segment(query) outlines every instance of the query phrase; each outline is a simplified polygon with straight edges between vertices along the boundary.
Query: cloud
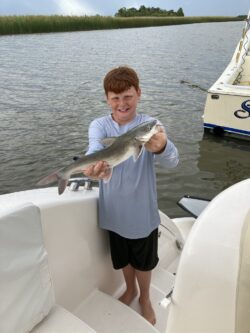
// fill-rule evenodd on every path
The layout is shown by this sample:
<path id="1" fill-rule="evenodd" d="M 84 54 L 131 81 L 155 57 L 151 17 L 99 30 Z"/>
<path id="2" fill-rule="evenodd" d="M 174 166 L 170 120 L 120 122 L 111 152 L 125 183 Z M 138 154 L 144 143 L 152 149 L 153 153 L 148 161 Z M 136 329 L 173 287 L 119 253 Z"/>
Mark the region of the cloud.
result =
<path id="1" fill-rule="evenodd" d="M 97 14 L 97 13 L 94 8 L 93 9 L 90 5 L 86 4 L 86 2 L 78 0 L 54 0 L 54 1 L 58 7 L 60 14 L 65 15 L 93 15 Z"/>
<path id="2" fill-rule="evenodd" d="M 0 15 L 52 15 L 56 14 L 63 15 L 93 15 L 97 14 L 104 15 L 114 15 L 120 8 L 124 7 L 128 8 L 133 7 L 137 8 L 144 4 L 147 7 L 159 7 L 163 9 L 169 9 L 178 10 L 179 6 L 183 8 L 185 15 L 232 15 L 247 14 L 249 7 L 249 0 L 242 0 L 238 1 L 232 0 L 212 0 L 208 1 L 194 0 L 125 0 L 110 0 L 106 1 L 102 0 L 0 0 Z"/>

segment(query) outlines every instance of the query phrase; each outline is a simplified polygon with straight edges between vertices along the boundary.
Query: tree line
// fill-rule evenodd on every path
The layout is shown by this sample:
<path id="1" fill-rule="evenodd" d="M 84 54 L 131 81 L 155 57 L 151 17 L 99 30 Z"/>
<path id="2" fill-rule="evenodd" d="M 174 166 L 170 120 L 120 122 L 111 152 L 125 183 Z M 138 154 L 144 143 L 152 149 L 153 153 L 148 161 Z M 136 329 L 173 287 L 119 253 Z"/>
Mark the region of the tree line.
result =
<path id="1" fill-rule="evenodd" d="M 117 13 L 114 15 L 117 17 L 123 17 L 146 16 L 157 16 L 161 17 L 172 16 L 184 16 L 183 8 L 179 8 L 176 12 L 172 10 L 167 10 L 161 9 L 158 7 L 146 7 L 142 5 L 139 9 L 133 8 L 135 7 L 128 8 L 124 7 L 119 9 Z"/>

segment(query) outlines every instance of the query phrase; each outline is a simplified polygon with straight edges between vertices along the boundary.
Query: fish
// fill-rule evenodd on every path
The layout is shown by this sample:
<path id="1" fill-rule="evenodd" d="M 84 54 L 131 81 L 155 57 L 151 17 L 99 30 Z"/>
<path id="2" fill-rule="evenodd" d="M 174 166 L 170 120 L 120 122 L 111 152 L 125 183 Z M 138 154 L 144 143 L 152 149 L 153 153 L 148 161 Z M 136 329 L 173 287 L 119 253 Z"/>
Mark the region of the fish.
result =
<path id="1" fill-rule="evenodd" d="M 105 161 L 111 170 L 110 177 L 106 181 L 110 180 L 112 176 L 112 172 L 113 168 L 131 157 L 136 161 L 140 156 L 143 150 L 144 146 L 151 138 L 155 134 L 159 131 L 158 129 L 157 120 L 150 120 L 140 124 L 120 136 L 104 138 L 101 142 L 104 146 L 104 148 L 98 151 L 81 157 L 71 164 L 56 171 L 41 179 L 37 184 L 39 186 L 45 186 L 58 181 L 58 194 L 60 195 L 64 192 L 70 178 L 74 174 L 82 173 L 88 166 L 93 165 L 100 161 Z"/>

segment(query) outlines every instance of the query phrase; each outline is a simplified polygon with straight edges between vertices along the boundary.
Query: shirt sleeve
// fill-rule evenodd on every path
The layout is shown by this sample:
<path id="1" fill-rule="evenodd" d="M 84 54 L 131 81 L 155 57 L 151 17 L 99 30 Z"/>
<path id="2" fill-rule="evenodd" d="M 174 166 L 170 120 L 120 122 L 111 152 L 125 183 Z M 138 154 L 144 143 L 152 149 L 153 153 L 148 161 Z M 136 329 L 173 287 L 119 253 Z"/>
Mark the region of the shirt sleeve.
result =
<path id="1" fill-rule="evenodd" d="M 173 168 L 177 166 L 179 161 L 179 155 L 178 151 L 176 147 L 171 140 L 167 139 L 167 144 L 164 151 L 160 154 L 155 154 L 155 161 L 159 163 L 162 166 L 166 168 Z"/>
<path id="2" fill-rule="evenodd" d="M 95 152 L 100 150 L 104 148 L 104 146 L 101 141 L 106 136 L 105 133 L 104 126 L 97 120 L 93 120 L 95 121 L 92 121 L 89 127 L 88 135 L 89 139 L 89 144 L 88 149 L 86 153 L 86 155 L 88 155 Z"/>

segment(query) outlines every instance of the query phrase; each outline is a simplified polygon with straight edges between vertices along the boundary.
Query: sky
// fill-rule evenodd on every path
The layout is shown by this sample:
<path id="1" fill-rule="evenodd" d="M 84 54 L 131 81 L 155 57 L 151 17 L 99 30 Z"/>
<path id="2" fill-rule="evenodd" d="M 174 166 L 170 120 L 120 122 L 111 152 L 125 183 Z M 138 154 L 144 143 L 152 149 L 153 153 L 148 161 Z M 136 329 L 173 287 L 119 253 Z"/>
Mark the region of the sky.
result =
<path id="1" fill-rule="evenodd" d="M 162 9 L 172 10 L 177 11 L 181 6 L 186 16 L 234 16 L 247 14 L 250 8 L 250 0 L 157 0 L 145 0 L 141 1 L 137 0 L 79 0 L 0 0 L 0 15 L 56 15 L 97 15 L 95 14 L 113 16 L 120 8 L 124 7 L 128 8 L 133 7 L 138 8 L 142 5 L 149 7 L 159 7 Z"/>

